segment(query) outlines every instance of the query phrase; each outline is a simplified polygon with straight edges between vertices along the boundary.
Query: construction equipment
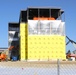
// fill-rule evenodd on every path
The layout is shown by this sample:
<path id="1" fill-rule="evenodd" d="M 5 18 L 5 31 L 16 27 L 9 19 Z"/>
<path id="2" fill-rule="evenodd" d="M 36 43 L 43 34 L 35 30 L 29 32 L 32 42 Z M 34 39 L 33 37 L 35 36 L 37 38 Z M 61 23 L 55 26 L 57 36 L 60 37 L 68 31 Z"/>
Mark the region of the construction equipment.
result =
<path id="1" fill-rule="evenodd" d="M 0 61 L 6 61 L 7 60 L 7 56 L 6 53 L 2 53 L 4 52 L 0 53 Z"/>
<path id="2" fill-rule="evenodd" d="M 15 46 L 10 46 L 8 49 L 8 50 L 12 50 L 14 47 Z"/>
<path id="3" fill-rule="evenodd" d="M 10 60 L 19 60 L 19 46 L 18 45 L 16 46 L 10 46 L 8 49 L 10 53 Z"/>
<path id="4" fill-rule="evenodd" d="M 65 44 L 67 45 L 71 42 L 76 49 L 76 42 L 72 40 L 67 36 L 66 37 L 69 41 Z"/>
<path id="5" fill-rule="evenodd" d="M 67 36 L 66 37 L 69 41 L 65 44 L 67 45 L 71 42 L 76 49 L 76 42 L 72 40 Z M 66 57 L 69 58 L 71 57 L 71 53 L 70 50 L 66 53 Z M 74 54 L 72 55 L 75 56 Z M 74 51 L 72 52 L 74 53 Z"/>

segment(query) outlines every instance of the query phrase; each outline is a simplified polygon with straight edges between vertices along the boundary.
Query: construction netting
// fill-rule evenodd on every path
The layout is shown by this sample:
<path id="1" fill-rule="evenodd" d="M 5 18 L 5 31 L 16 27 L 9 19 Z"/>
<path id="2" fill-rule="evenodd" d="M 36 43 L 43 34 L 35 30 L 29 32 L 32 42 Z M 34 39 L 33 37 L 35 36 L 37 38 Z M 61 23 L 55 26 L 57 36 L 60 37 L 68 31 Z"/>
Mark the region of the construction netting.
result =
<path id="1" fill-rule="evenodd" d="M 65 22 L 63 22 L 60 20 L 28 20 L 28 31 L 30 36 L 31 34 L 34 35 L 59 35 L 64 36 L 65 34 Z"/>

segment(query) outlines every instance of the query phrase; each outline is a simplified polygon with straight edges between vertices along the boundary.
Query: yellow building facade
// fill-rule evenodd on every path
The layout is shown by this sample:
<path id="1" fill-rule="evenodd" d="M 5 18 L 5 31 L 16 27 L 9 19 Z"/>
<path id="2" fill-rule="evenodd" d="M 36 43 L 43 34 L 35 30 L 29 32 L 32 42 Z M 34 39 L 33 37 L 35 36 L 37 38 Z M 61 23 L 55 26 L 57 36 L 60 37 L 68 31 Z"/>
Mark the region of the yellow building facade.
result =
<path id="1" fill-rule="evenodd" d="M 44 60 L 59 59 L 66 59 L 66 55 L 65 52 L 66 48 L 65 41 L 65 22 L 62 22 L 62 20 L 59 20 L 56 18 L 61 17 L 57 15 L 56 17 L 54 10 L 57 11 L 55 12 L 59 14 L 60 12 L 60 14 L 64 12 L 62 11 L 63 12 L 59 11 L 62 9 L 54 9 L 56 8 L 52 9 L 54 8 L 49 9 L 49 8 L 41 10 L 40 8 L 29 8 L 27 11 L 27 17 L 28 15 L 27 22 L 20 22 L 20 59 L 23 60 Z M 48 18 L 48 14 L 49 13 L 46 13 L 47 15 L 43 14 L 41 14 L 42 12 L 47 12 L 48 9 L 48 12 L 49 12 L 50 9 L 52 14 L 53 12 L 54 14 L 50 15 L 53 16 L 55 19 L 56 20 L 52 19 L 46 19 L 47 16 Z M 39 14 L 35 14 L 35 13 L 40 12 L 40 14 L 45 17 L 44 18 L 44 19 L 36 17 L 38 18 L 34 19 L 32 19 Z M 30 16 L 31 12 L 33 15 L 31 15 Z M 34 15 L 36 15 L 34 17 L 33 14 Z"/>
<path id="2" fill-rule="evenodd" d="M 35 60 L 44 60 L 57 59 L 63 59 L 61 58 L 65 59 L 65 37 L 63 36 L 59 37 L 61 36 L 55 35 L 57 36 L 53 35 L 52 36 L 46 35 L 42 35 L 38 36 L 38 35 L 33 36 L 29 35 L 28 38 L 28 59 Z"/>
<path id="3" fill-rule="evenodd" d="M 20 52 L 21 60 L 26 60 L 26 59 L 27 53 L 26 55 L 27 49 L 27 36 L 26 38 L 27 34 L 27 24 L 23 23 L 20 23 Z"/>

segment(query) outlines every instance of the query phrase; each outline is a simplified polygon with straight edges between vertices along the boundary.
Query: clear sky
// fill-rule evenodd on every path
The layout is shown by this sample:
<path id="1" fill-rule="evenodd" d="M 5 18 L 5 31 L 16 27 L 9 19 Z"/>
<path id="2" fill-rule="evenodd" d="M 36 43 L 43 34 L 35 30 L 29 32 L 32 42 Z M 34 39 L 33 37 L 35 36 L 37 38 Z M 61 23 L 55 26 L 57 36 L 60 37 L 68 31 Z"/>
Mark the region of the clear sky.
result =
<path id="1" fill-rule="evenodd" d="M 38 7 L 36 6 L 42 7 L 40 6 L 49 7 L 47 6 L 52 7 L 59 7 L 65 11 L 65 17 L 66 27 L 65 25 L 66 29 L 66 35 L 71 39 L 75 41 L 76 41 L 76 0 L 0 0 L 0 47 L 8 47 L 8 23 L 11 22 L 18 22 L 19 20 L 20 10 L 25 9 L 30 6 L 35 6 Z M 69 48 L 71 51 L 75 50 L 75 49 L 71 43 L 66 47 L 67 51 Z"/>

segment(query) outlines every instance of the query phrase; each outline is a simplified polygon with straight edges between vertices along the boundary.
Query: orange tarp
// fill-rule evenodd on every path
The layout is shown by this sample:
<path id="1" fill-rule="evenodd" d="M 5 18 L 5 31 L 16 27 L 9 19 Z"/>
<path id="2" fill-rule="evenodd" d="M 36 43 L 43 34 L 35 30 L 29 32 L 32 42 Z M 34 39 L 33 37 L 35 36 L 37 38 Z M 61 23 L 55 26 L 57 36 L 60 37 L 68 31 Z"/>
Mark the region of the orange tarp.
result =
<path id="1" fill-rule="evenodd" d="M 33 20 L 55 20 L 55 18 L 53 17 L 34 17 Z"/>

